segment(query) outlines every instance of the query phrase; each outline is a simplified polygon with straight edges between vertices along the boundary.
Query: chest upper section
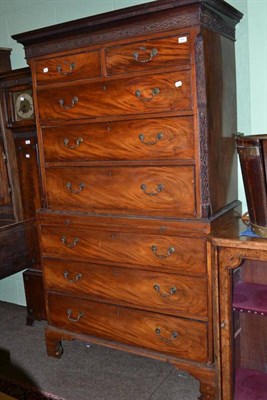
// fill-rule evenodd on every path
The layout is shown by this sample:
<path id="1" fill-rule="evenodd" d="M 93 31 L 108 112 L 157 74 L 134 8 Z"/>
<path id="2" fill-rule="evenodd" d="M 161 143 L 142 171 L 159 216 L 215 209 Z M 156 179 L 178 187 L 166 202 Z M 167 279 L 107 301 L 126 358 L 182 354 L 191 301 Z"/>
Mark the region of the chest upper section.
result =
<path id="1" fill-rule="evenodd" d="M 99 118 L 166 112 L 183 112 L 192 113 L 194 106 L 194 44 L 196 33 L 195 28 L 178 30 L 170 34 L 165 34 L 154 37 L 145 37 L 123 41 L 106 43 L 102 46 L 82 48 L 62 53 L 51 54 L 33 60 L 31 65 L 37 92 L 39 116 L 41 122 Z"/>

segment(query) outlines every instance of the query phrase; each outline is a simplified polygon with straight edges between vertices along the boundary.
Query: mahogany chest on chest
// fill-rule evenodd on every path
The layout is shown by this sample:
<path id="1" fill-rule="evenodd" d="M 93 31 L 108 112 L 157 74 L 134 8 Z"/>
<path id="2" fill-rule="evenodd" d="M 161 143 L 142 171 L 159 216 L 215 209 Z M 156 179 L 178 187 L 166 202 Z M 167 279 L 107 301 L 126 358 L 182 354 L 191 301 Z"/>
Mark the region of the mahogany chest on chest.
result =
<path id="1" fill-rule="evenodd" d="M 226 2 L 211 0 L 160 0 L 151 3 L 66 23 L 14 36 L 17 41 L 24 44 L 33 79 L 44 196 L 43 206 L 38 215 L 38 222 L 48 319 L 46 334 L 48 354 L 59 357 L 62 352 L 61 339 L 86 338 L 94 342 L 169 361 L 179 368 L 185 369 L 200 381 L 201 400 L 215 398 L 215 376 L 213 346 L 211 268 L 207 236 L 237 206 L 236 163 L 234 135 L 236 128 L 236 103 L 234 46 L 235 26 L 242 15 Z"/>

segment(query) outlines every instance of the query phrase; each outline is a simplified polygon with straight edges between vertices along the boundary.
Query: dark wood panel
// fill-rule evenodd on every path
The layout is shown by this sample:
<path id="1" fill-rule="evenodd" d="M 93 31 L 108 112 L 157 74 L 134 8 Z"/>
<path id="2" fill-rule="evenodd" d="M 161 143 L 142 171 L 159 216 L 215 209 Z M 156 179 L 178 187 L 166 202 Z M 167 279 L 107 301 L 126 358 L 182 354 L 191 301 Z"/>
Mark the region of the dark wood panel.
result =
<path id="1" fill-rule="evenodd" d="M 0 258 L 1 262 L 0 271 L 0 279 L 7 277 L 31 266 L 34 255 L 34 249 L 36 245 L 36 229 L 34 221 L 20 222 L 0 227 Z"/>
<path id="2" fill-rule="evenodd" d="M 200 91 L 198 99 L 199 99 L 200 116 L 203 112 L 207 113 L 207 121 L 200 119 L 201 127 L 200 137 L 201 149 L 200 156 L 202 165 L 201 177 L 204 182 L 207 178 L 211 211 L 214 213 L 238 198 L 237 187 L 237 157 L 235 141 L 235 135 L 237 131 L 236 90 L 235 51 L 233 41 L 216 33 L 205 30 L 203 32 L 204 53 L 197 60 L 197 68 L 199 68 L 199 63 L 204 63 L 206 87 L 206 94 L 203 90 L 203 84 L 201 76 L 198 77 L 198 84 Z M 208 177 L 204 172 L 208 162 Z M 204 144 L 206 139 L 204 135 L 208 135 L 208 142 Z M 204 189 L 202 193 L 204 202 L 205 194 Z M 208 123 L 208 129 L 205 133 L 206 125 Z M 205 99 L 201 96 L 205 93 Z M 203 104 L 203 99 L 206 104 Z"/>
<path id="3" fill-rule="evenodd" d="M 257 284 L 267 285 L 267 263 L 262 261 L 254 260 L 244 260 L 244 263 L 242 264 L 241 273 L 242 281 Z"/>
<path id="4" fill-rule="evenodd" d="M 0 206 L 6 206 L 10 204 L 11 204 L 10 187 L 8 179 L 7 169 L 6 162 L 6 157 L 5 155 L 3 143 L 2 144 L 0 140 Z"/>
<path id="5" fill-rule="evenodd" d="M 27 305 L 27 325 L 33 325 L 35 320 L 46 320 L 46 311 L 44 291 L 43 282 L 43 274 L 41 270 L 33 269 L 27 269 L 23 274 L 24 287 Z M 34 268 L 41 267 L 35 264 Z"/>
<path id="6" fill-rule="evenodd" d="M 240 346 L 240 359 L 241 357 L 240 366 L 243 368 L 255 369 L 261 371 L 265 371 L 266 362 L 267 358 L 267 343 L 266 339 L 267 335 L 267 325 L 266 316 L 242 314 L 240 317 L 241 321 Z"/>
<path id="7" fill-rule="evenodd" d="M 267 182 L 265 161 L 267 157 L 264 153 L 265 141 L 267 144 L 267 135 L 250 135 L 248 136 L 238 136 L 236 139 L 242 174 L 248 209 L 249 218 L 252 230 L 257 234 L 263 237 L 267 238 Z"/>
<path id="8" fill-rule="evenodd" d="M 37 145 L 37 141 L 36 137 L 26 137 L 16 139 L 15 144 L 19 177 L 21 198 L 23 210 L 23 215 L 24 219 L 27 219 L 35 217 L 36 210 L 38 210 L 41 206 L 41 190 L 40 186 L 39 165 Z"/>
<path id="9" fill-rule="evenodd" d="M 12 49 L 8 48 L 5 48 L 1 47 L 0 50 L 0 73 L 8 71 L 11 69 L 11 63 L 10 56 Z"/>

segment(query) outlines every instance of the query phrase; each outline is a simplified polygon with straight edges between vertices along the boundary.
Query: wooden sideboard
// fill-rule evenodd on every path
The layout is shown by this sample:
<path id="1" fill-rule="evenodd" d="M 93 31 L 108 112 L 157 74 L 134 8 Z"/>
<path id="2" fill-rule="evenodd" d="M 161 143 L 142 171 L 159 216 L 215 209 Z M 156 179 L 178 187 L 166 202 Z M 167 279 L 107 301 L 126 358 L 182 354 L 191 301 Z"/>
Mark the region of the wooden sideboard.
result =
<path id="1" fill-rule="evenodd" d="M 218 400 L 253 400 L 266 398 L 267 386 L 266 364 L 267 358 L 267 240 L 259 237 L 240 236 L 247 228 L 238 217 L 232 219 L 226 224 L 222 224 L 218 230 L 212 233 L 211 239 L 212 247 L 212 260 L 214 272 L 214 316 L 216 359 L 217 374 Z"/>
<path id="2" fill-rule="evenodd" d="M 238 207 L 235 140 L 236 122 L 235 54 L 235 26 L 243 15 L 225 2 L 214 0 L 160 0 L 154 2 L 16 35 L 14 39 L 23 44 L 32 74 L 44 199 L 43 207 L 37 215 L 45 287 L 48 322 L 46 337 L 48 355 L 59 357 L 62 353 L 62 339 L 78 338 L 170 362 L 178 368 L 186 370 L 200 381 L 201 400 L 214 399 L 217 393 L 214 354 L 212 286 L 212 270 L 207 235 Z"/>

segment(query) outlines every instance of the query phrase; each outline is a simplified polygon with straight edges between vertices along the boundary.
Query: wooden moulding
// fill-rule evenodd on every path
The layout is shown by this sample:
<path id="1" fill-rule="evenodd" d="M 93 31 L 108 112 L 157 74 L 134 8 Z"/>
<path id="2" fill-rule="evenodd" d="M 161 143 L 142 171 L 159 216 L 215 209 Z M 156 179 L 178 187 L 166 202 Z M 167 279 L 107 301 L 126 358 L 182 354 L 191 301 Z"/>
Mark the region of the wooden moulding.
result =
<path id="1" fill-rule="evenodd" d="M 110 12 L 48 27 L 12 36 L 13 39 L 24 45 L 27 59 L 45 54 L 73 49 L 79 47 L 116 40 L 169 31 L 178 27 L 183 27 L 195 25 L 199 25 L 221 33 L 233 40 L 235 39 L 235 26 L 242 17 L 242 14 L 226 2 L 211 0 L 163 0 L 137 6 L 122 9 L 114 12 Z M 147 17 L 149 13 L 149 26 L 147 23 Z"/>

